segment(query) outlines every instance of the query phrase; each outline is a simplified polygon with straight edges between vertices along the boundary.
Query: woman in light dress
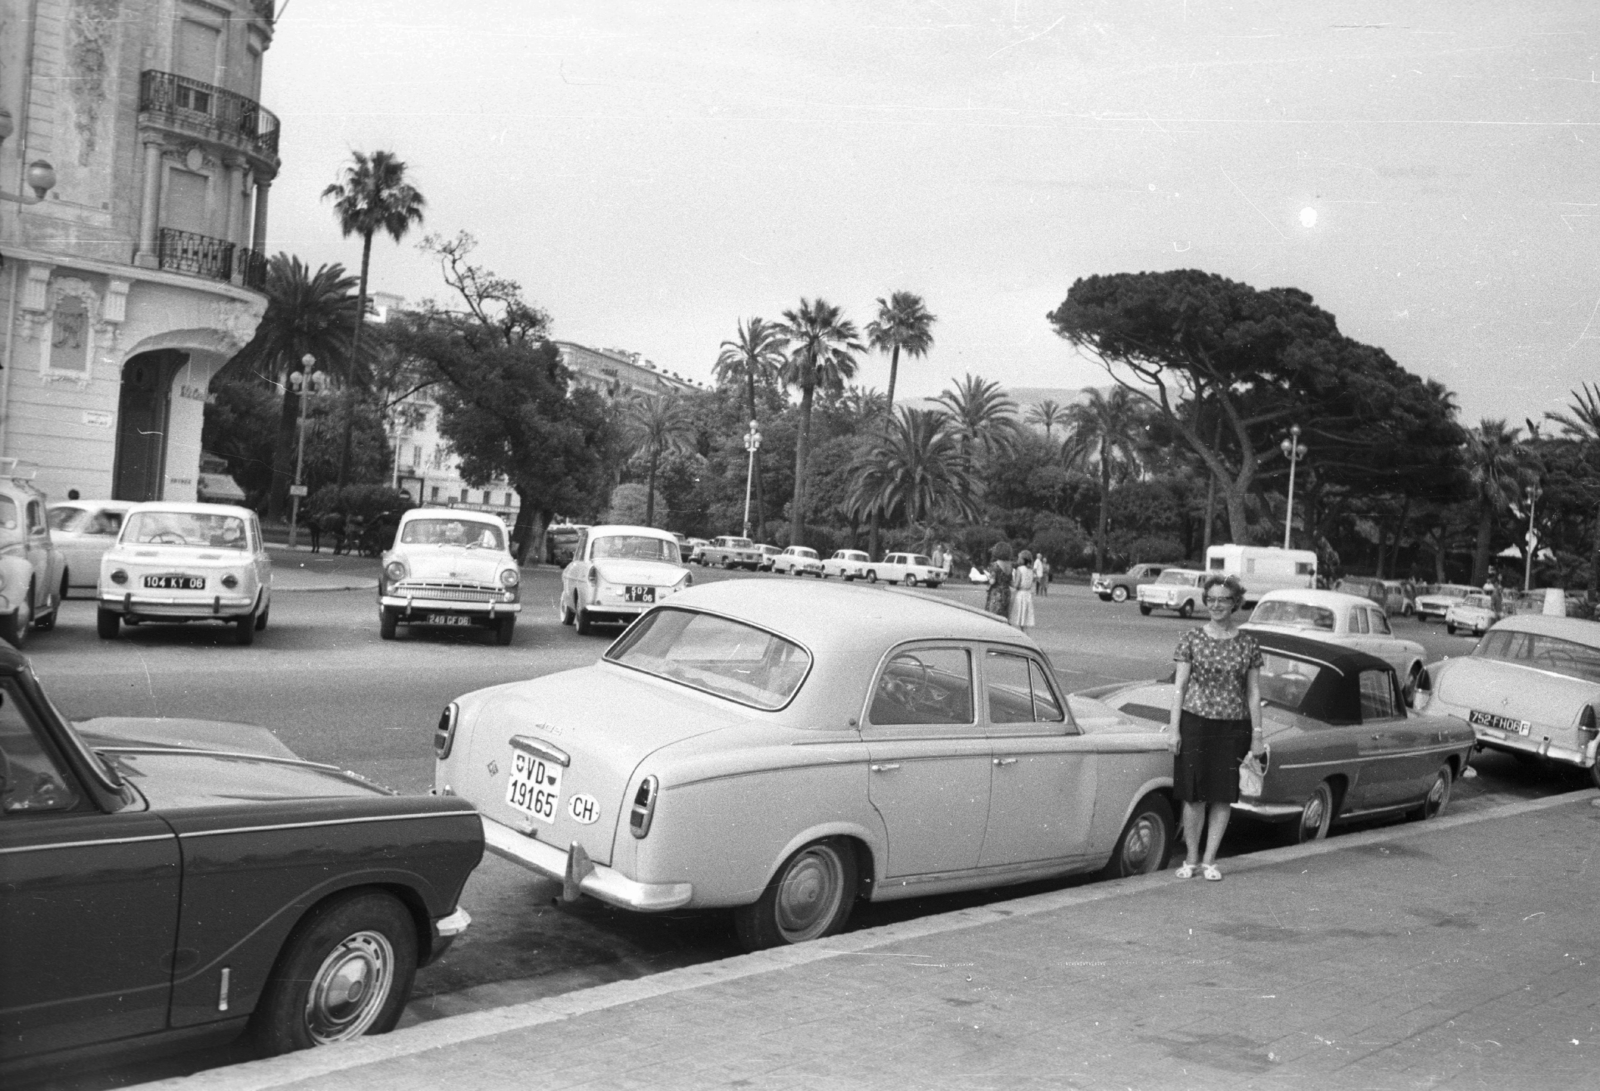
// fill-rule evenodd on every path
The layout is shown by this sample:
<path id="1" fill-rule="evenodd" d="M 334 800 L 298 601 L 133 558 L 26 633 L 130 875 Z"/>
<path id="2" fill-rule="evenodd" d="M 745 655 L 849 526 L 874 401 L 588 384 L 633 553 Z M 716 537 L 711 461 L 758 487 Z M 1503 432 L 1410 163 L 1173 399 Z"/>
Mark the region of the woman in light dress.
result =
<path id="1" fill-rule="evenodd" d="M 1035 625 L 1034 598 L 1036 583 L 1031 552 L 1024 550 L 1020 555 L 1012 573 L 1012 596 L 1009 613 L 1010 624 L 1024 630 Z"/>

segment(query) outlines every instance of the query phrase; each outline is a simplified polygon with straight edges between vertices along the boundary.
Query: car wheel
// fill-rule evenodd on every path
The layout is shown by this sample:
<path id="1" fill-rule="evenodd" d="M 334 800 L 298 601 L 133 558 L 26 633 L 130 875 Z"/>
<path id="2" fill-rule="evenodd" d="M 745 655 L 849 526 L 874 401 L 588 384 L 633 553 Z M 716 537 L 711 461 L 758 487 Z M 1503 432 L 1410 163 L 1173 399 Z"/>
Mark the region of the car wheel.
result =
<path id="1" fill-rule="evenodd" d="M 517 615 L 509 614 L 497 620 L 495 636 L 496 643 L 501 646 L 508 646 L 512 643 Z"/>
<path id="2" fill-rule="evenodd" d="M 256 631 L 264 631 L 268 626 L 270 611 L 270 603 L 262 609 L 262 610 L 256 619 L 254 627 Z"/>
<path id="3" fill-rule="evenodd" d="M 1435 818 L 1442 814 L 1449 802 L 1453 781 L 1451 770 L 1447 763 L 1438 769 L 1422 804 L 1410 813 L 1409 817 L 1415 820 L 1425 820 Z"/>
<path id="4" fill-rule="evenodd" d="M 253 644 L 256 627 L 257 612 L 253 611 L 248 614 L 233 620 L 235 645 L 246 646 Z"/>
<path id="5" fill-rule="evenodd" d="M 1185 600 L 1177 609 L 1178 616 L 1185 619 L 1190 618 L 1193 613 L 1193 604 L 1192 600 Z"/>
<path id="6" fill-rule="evenodd" d="M 366 892 L 328 903 L 315 910 L 296 928 L 278 958 L 251 1019 L 250 1034 L 257 1049 L 264 1057 L 349 1040 L 371 1033 L 385 1033 L 394 1027 L 410 994 L 417 961 L 416 925 L 406 910 L 393 896 Z"/>
<path id="7" fill-rule="evenodd" d="M 1149 616 L 1152 612 L 1152 607 L 1144 603 L 1139 603 L 1139 610 L 1142 616 Z"/>
<path id="8" fill-rule="evenodd" d="M 875 570 L 869 570 L 866 577 L 869 583 L 877 583 L 877 575 Z"/>
<path id="9" fill-rule="evenodd" d="M 580 606 L 576 609 L 575 618 L 575 629 L 578 634 L 587 636 L 592 634 L 594 630 L 594 624 L 588 610 Z"/>
<path id="10" fill-rule="evenodd" d="M 0 618 L 0 638 L 11 644 L 16 650 L 21 650 L 26 640 L 28 630 L 33 620 L 31 608 L 33 597 L 33 588 L 30 584 L 26 599 L 20 603 L 9 617 Z"/>
<path id="11" fill-rule="evenodd" d="M 558 606 L 558 617 L 562 625 L 573 625 L 575 617 L 575 610 L 564 597 Z"/>
<path id="12" fill-rule="evenodd" d="M 909 574 L 904 577 L 902 582 L 905 587 L 913 587 L 917 585 L 917 581 L 914 576 Z"/>
<path id="13" fill-rule="evenodd" d="M 741 943 L 749 951 L 808 941 L 830 935 L 841 927 L 850 914 L 856 895 L 856 860 L 848 844 L 837 840 L 821 840 L 801 848 L 780 867 L 756 903 L 735 909 L 735 927 Z"/>
<path id="14" fill-rule="evenodd" d="M 1403 689 L 1403 697 L 1405 704 L 1408 708 L 1414 707 L 1422 673 L 1421 663 L 1414 663 L 1408 673 L 1406 682 Z"/>
<path id="15" fill-rule="evenodd" d="M 1150 795 L 1141 800 L 1122 831 L 1112 855 L 1102 873 L 1104 878 L 1120 878 L 1157 872 L 1165 868 L 1174 832 L 1174 821 L 1170 805 L 1160 795 Z"/>
<path id="16" fill-rule="evenodd" d="M 1324 780 L 1315 790 L 1303 806 L 1299 817 L 1290 824 L 1286 839 L 1289 844 L 1299 844 L 1325 839 L 1333 817 L 1333 791 L 1330 784 Z"/>
<path id="17" fill-rule="evenodd" d="M 731 571 L 735 566 L 735 564 L 731 557 L 727 557 L 723 559 L 722 566 L 725 570 Z"/>
<path id="18" fill-rule="evenodd" d="M 380 638 L 384 640 L 392 640 L 396 638 L 398 622 L 398 611 L 385 607 L 380 607 Z"/>
<path id="19" fill-rule="evenodd" d="M 121 617 L 117 612 L 103 608 L 97 610 L 97 631 L 100 638 L 106 640 L 115 639 L 118 635 Z"/>
<path id="20" fill-rule="evenodd" d="M 1119 604 L 1124 602 L 1129 598 L 1129 593 L 1126 587 L 1117 586 L 1112 589 L 1110 596 L 1111 601 Z"/>
<path id="21" fill-rule="evenodd" d="M 1590 766 L 1586 771 L 1589 780 L 1592 787 L 1600 788 L 1600 760 L 1595 764 Z"/>
<path id="22" fill-rule="evenodd" d="M 1447 633 L 1451 635 L 1455 635 L 1456 629 L 1455 624 L 1446 622 L 1446 627 Z"/>

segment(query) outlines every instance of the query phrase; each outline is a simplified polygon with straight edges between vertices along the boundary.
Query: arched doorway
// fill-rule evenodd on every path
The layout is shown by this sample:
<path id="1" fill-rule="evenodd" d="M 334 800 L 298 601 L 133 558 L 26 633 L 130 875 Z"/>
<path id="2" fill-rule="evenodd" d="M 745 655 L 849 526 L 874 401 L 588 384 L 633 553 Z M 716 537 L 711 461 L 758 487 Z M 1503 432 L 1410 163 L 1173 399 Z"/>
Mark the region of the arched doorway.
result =
<path id="1" fill-rule="evenodd" d="M 175 348 L 140 353 L 130 358 L 123 367 L 117 418 L 116 450 L 113 477 L 113 499 L 137 501 L 162 500 L 168 432 L 171 414 L 171 389 L 175 372 L 187 362 L 188 354 Z"/>

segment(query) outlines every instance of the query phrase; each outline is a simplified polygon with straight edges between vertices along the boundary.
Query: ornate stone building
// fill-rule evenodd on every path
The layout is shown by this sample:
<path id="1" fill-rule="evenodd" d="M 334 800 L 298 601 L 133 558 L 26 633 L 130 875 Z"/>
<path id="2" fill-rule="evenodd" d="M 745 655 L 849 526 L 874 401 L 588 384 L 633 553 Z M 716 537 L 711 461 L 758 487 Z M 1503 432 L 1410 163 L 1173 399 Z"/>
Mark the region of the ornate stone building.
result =
<path id="1" fill-rule="evenodd" d="M 6 0 L 0 7 L 0 202 L 0 312 L 5 318 L 0 365 L 0 454 L 38 464 L 37 483 L 54 498 L 76 488 L 84 497 L 195 499 L 203 406 L 211 376 L 251 337 L 262 314 L 269 187 L 279 167 L 277 118 L 259 104 L 263 55 L 272 41 L 273 0 Z M 53 183 L 36 202 L 40 182 Z"/>

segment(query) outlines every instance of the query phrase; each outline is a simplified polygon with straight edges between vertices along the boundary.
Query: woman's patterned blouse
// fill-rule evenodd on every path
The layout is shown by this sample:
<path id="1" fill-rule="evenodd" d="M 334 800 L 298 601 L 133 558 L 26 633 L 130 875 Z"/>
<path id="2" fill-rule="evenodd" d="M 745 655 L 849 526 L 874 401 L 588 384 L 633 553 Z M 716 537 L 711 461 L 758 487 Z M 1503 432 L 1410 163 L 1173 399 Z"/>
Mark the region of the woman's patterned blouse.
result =
<path id="1" fill-rule="evenodd" d="M 1216 639 L 1209 636 L 1202 627 L 1183 633 L 1174 654 L 1175 661 L 1190 663 L 1190 678 L 1184 695 L 1182 708 L 1201 717 L 1222 720 L 1247 720 L 1249 716 L 1246 700 L 1248 670 L 1261 668 L 1263 660 L 1259 646 L 1251 636 L 1242 632 L 1228 639 Z"/>

